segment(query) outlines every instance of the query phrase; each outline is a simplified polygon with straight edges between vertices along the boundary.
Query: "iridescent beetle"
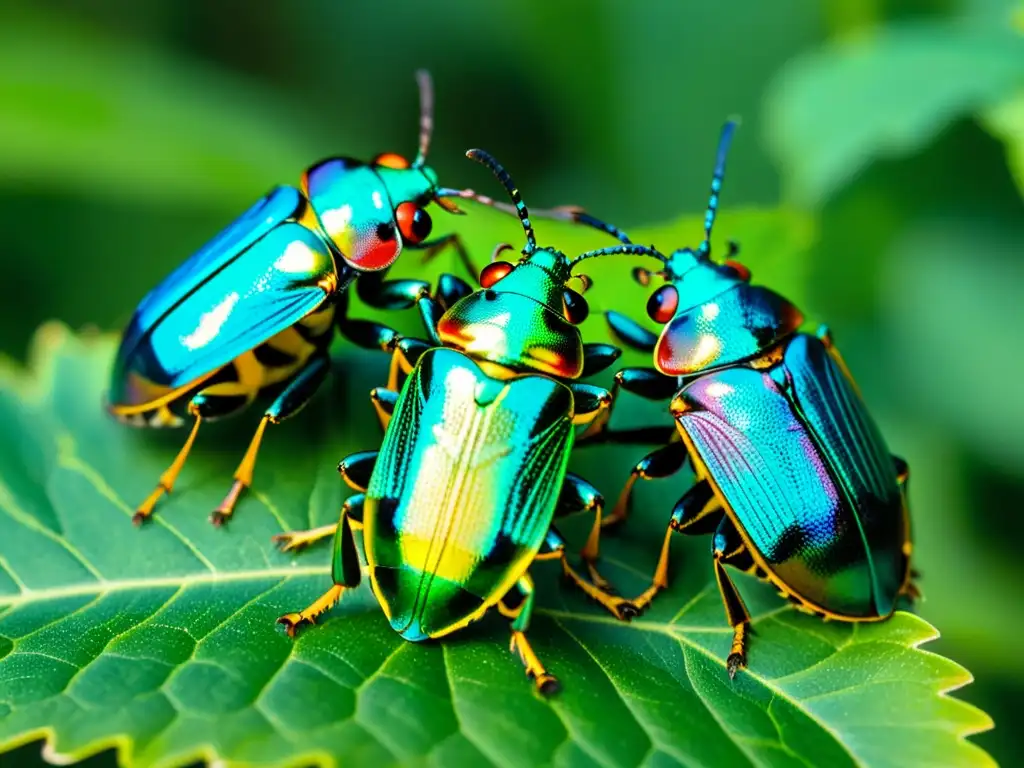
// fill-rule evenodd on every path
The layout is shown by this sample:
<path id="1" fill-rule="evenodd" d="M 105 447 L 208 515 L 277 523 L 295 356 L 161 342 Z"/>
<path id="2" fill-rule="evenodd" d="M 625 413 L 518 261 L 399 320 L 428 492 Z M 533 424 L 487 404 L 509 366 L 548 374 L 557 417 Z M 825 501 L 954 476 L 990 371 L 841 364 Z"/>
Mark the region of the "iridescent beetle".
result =
<path id="1" fill-rule="evenodd" d="M 252 483 L 253 468 L 266 426 L 286 419 L 306 404 L 323 381 L 329 369 L 328 348 L 335 323 L 346 336 L 352 327 L 346 311 L 347 287 L 358 277 L 359 297 L 372 306 L 389 310 L 411 307 L 430 286 L 418 280 L 384 280 L 385 272 L 406 247 L 424 249 L 427 258 L 445 246 L 454 246 L 471 274 L 475 273 L 456 234 L 428 240 L 433 223 L 425 208 L 433 201 L 451 213 L 462 213 L 450 198 L 472 198 L 489 205 L 494 202 L 471 191 L 438 187 L 436 173 L 425 164 L 433 126 L 433 97 L 429 75 L 418 72 L 421 104 L 419 151 L 413 163 L 393 153 L 379 155 L 369 164 L 342 156 L 320 162 L 305 171 L 300 188 L 277 186 L 176 270 L 140 302 L 124 334 L 111 377 L 107 409 L 122 421 L 139 427 L 181 426 L 188 417 L 194 419 L 192 430 L 178 456 L 160 478 L 157 488 L 140 504 L 133 519 L 138 524 L 149 517 L 161 495 L 170 492 L 192 446 L 201 422 L 239 412 L 264 393 L 274 395 L 235 474 L 233 486 L 210 518 L 217 526 L 230 518 L 241 492 Z M 575 219 L 576 210 L 568 207 L 546 212 L 556 218 Z"/>
<path id="2" fill-rule="evenodd" d="M 574 266 L 586 258 L 621 253 L 647 253 L 641 246 L 622 245 L 585 253 L 571 260 L 555 249 L 538 247 L 526 208 L 507 173 L 486 153 L 472 149 L 467 155 L 490 168 L 506 188 L 520 216 L 527 239 L 518 264 L 494 260 L 481 272 L 481 289 L 471 293 L 468 285 L 449 275 L 438 298 L 420 299 L 430 341 L 399 339 L 387 326 L 366 325 L 366 346 L 395 348 L 389 388 L 375 390 L 372 397 L 386 430 L 381 450 L 350 455 L 338 467 L 343 479 L 358 492 L 344 503 L 339 524 L 275 537 L 284 549 L 294 549 L 334 533 L 333 587 L 305 610 L 280 617 L 291 635 L 301 623 L 314 620 L 360 581 L 360 567 L 351 529 L 361 526 L 371 588 L 394 629 L 411 642 L 444 636 L 478 620 L 492 606 L 512 620 L 511 651 L 519 653 L 529 675 L 543 694 L 557 690 L 557 679 L 545 670 L 526 639 L 535 588 L 527 569 L 535 560 L 560 559 L 565 575 L 621 620 L 635 615 L 632 603 L 611 594 L 593 564 L 598 555 L 602 500 L 596 488 L 566 469 L 577 425 L 589 424 L 609 403 L 609 392 L 577 381 L 612 364 L 620 350 L 608 344 L 583 344 L 577 325 L 587 317 L 587 300 L 570 286 Z M 591 579 L 584 579 L 568 562 L 564 541 L 552 523 L 555 517 L 589 511 L 596 518 L 582 555 Z M 505 601 L 513 590 L 523 597 L 516 606 Z M 396 387 L 398 373 L 408 374 L 400 394 Z M 603 230 L 622 235 L 616 229 L 597 223 Z"/>
<path id="3" fill-rule="evenodd" d="M 648 300 L 648 317 L 664 326 L 659 337 L 614 310 L 605 314 L 615 336 L 632 348 L 653 353 L 655 368 L 628 368 L 618 371 L 612 392 L 613 404 L 622 389 L 652 400 L 669 400 L 678 439 L 648 455 L 636 465 L 606 525 L 626 518 L 635 480 L 667 477 L 680 470 L 689 456 L 697 481 L 675 505 L 651 587 L 633 602 L 640 611 L 667 585 L 671 532 L 713 533 L 712 550 L 716 579 L 734 636 L 727 666 L 731 677 L 746 661 L 746 638 L 750 616 L 724 565 L 728 563 L 766 579 L 800 607 L 825 617 L 848 621 L 872 621 L 890 616 L 900 595 L 916 596 L 910 569 L 911 548 L 906 463 L 889 452 L 826 328 L 815 336 L 798 332 L 804 317 L 789 301 L 765 287 L 750 285 L 750 271 L 732 259 L 738 250 L 733 244 L 723 265 L 710 260 L 710 241 L 728 148 L 735 126 L 731 121 L 722 131 L 706 217 L 704 240 L 696 250 L 685 248 L 660 258 L 664 265 L 658 273 L 636 268 L 633 277 L 646 286 L 654 275 L 666 281 Z M 606 432 L 611 408 L 607 409 L 581 440 L 614 439 L 615 432 Z"/>

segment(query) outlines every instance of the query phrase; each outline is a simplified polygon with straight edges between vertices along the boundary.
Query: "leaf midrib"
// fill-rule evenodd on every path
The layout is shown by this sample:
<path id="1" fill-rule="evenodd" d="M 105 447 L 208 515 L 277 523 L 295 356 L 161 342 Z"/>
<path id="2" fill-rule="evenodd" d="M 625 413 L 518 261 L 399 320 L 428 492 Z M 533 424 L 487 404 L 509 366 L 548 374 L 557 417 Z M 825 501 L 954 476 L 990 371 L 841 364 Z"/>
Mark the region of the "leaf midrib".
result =
<path id="1" fill-rule="evenodd" d="M 13 595 L 0 595 L 0 606 L 14 606 L 67 597 L 102 594 L 119 591 L 156 589 L 167 587 L 181 588 L 201 584 L 214 584 L 287 578 L 297 576 L 321 576 L 329 574 L 329 568 L 325 566 L 311 567 L 290 566 L 286 567 L 247 570 L 202 572 L 176 576 L 128 579 L 98 580 L 80 584 L 38 589 L 29 589 Z"/>

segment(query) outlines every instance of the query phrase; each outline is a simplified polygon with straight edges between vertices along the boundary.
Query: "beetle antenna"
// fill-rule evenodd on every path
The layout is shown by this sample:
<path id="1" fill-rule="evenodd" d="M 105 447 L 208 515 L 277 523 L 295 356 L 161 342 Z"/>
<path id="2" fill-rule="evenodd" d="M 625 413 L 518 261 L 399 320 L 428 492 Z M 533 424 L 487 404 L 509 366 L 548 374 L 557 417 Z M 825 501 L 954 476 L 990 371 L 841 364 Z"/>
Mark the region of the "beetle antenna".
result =
<path id="1" fill-rule="evenodd" d="M 628 255 L 640 255 L 649 256 L 657 259 L 666 264 L 668 261 L 667 257 L 658 251 L 652 245 L 651 247 L 635 244 L 626 244 L 588 251 L 574 258 L 570 263 L 570 269 L 574 268 L 576 264 L 585 259 L 623 254 Z"/>
<path id="2" fill-rule="evenodd" d="M 710 253 L 710 235 L 716 216 L 725 168 L 726 157 L 730 146 L 733 134 L 738 124 L 738 120 L 732 118 L 723 127 L 720 137 L 708 205 L 705 215 L 704 227 L 705 237 L 698 249 L 698 254 L 706 259 Z"/>
<path id="3" fill-rule="evenodd" d="M 631 244 L 632 240 L 623 230 L 613 225 L 598 219 L 577 206 L 560 206 L 549 209 L 534 209 L 531 214 L 535 218 L 540 218 L 578 223 L 597 229 L 610 235 L 625 244 Z M 516 208 L 508 203 L 499 202 L 488 196 L 478 193 L 471 189 L 461 190 L 441 187 L 437 189 L 436 197 L 440 198 L 453 197 L 470 200 L 510 214 L 516 214 Z"/>
<path id="4" fill-rule="evenodd" d="M 432 136 L 434 121 L 434 98 L 432 78 L 427 70 L 421 69 L 415 72 L 420 94 L 420 125 L 418 153 L 411 167 L 420 168 L 425 164 Z"/>
<path id="5" fill-rule="evenodd" d="M 524 252 L 528 254 L 533 252 L 536 248 L 536 241 L 528 210 L 514 182 L 509 174 L 493 156 L 481 149 L 470 149 L 465 153 L 468 158 L 489 168 L 496 178 L 504 187 L 515 207 L 516 212 L 522 224 L 526 236 L 527 242 Z"/>

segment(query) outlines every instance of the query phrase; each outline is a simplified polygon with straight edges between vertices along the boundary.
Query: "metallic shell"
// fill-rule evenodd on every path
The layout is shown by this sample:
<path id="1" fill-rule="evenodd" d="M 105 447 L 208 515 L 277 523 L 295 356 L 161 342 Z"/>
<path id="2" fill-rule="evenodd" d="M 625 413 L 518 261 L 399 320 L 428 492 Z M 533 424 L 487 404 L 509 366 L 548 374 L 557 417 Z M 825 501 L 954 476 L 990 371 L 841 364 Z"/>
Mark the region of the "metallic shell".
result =
<path id="1" fill-rule="evenodd" d="M 236 220 L 162 282 L 138 306 L 123 337 L 112 374 L 109 396 L 111 410 L 126 413 L 164 402 L 291 325 L 319 307 L 337 285 L 338 277 L 330 248 L 320 235 L 294 220 L 302 215 L 305 202 L 298 191 L 290 187 L 278 187 Z"/>
<path id="2" fill-rule="evenodd" d="M 562 378 L 576 378 L 581 375 L 583 367 L 583 346 L 579 331 L 564 318 L 530 296 L 514 293 L 482 290 L 475 292 L 459 301 L 442 316 L 436 329 L 443 343 L 457 347 L 473 357 L 518 369 L 527 369 Z"/>
<path id="3" fill-rule="evenodd" d="M 408 380 L 397 403 L 367 490 L 364 511 L 364 544 L 374 591 L 395 630 L 411 641 L 447 634 L 473 620 L 498 601 L 524 573 L 546 537 L 561 488 L 573 439 L 573 400 L 571 390 L 553 379 L 530 375 L 500 381 L 485 374 L 472 359 L 454 350 L 436 349 L 424 353 Z"/>
<path id="4" fill-rule="evenodd" d="M 804 322 L 801 313 L 786 299 L 766 288 L 737 281 L 727 290 L 694 306 L 679 311 L 663 330 L 657 344 L 654 357 L 657 368 L 666 375 L 684 375 L 734 364 L 759 354 L 794 332 Z M 687 297 L 685 280 L 680 284 L 681 302 Z"/>
<path id="5" fill-rule="evenodd" d="M 903 508 L 893 460 L 853 386 L 819 340 L 801 333 L 788 343 L 782 363 L 770 372 L 738 366 L 703 375 L 684 388 L 672 405 L 684 437 L 697 457 L 699 472 L 705 474 L 758 560 L 781 584 L 807 602 L 830 613 L 848 618 L 878 618 L 890 614 L 906 573 Z"/>
<path id="6" fill-rule="evenodd" d="M 395 221 L 395 205 L 379 175 L 378 170 L 360 161 L 347 158 L 331 158 L 310 168 L 303 177 L 303 186 L 321 227 L 349 265 L 361 271 L 377 271 L 390 266 L 400 255 L 403 243 Z"/>

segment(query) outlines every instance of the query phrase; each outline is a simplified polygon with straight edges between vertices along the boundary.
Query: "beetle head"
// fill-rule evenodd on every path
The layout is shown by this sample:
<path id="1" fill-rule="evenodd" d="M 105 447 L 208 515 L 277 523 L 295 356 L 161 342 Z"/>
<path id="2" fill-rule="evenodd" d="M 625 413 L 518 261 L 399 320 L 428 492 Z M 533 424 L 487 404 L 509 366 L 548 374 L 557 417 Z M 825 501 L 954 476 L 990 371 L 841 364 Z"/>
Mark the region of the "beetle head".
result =
<path id="1" fill-rule="evenodd" d="M 577 379 L 583 370 L 583 347 L 578 325 L 586 319 L 589 309 L 583 294 L 589 286 L 589 278 L 573 274 L 573 266 L 582 259 L 609 253 L 645 253 L 643 246 L 625 245 L 587 253 L 571 260 L 560 250 L 538 246 L 527 208 L 510 176 L 500 164 L 486 152 L 474 149 L 466 153 L 468 157 L 488 167 L 504 186 L 522 223 L 526 241 L 516 262 L 497 259 L 504 251 L 515 251 L 511 245 L 501 244 L 495 249 L 491 262 L 480 274 L 481 289 L 457 302 L 439 320 L 438 333 L 444 343 L 457 347 L 476 357 L 516 369 L 533 370 L 563 378 Z"/>
<path id="2" fill-rule="evenodd" d="M 710 234 L 715 220 L 728 149 L 737 123 L 728 121 L 722 131 L 704 224 L 705 236 L 699 247 L 678 249 L 665 259 L 663 268 L 657 272 L 634 268 L 633 277 L 642 284 L 649 285 L 653 277 L 661 277 L 665 282 L 651 294 L 647 306 L 648 317 L 664 326 L 655 348 L 655 364 L 659 371 L 671 376 L 687 375 L 729 364 L 764 351 L 797 329 L 804 319 L 798 310 L 784 298 L 765 288 L 750 285 L 751 272 L 734 259 L 739 247 L 731 242 L 725 262 L 719 264 L 711 260 Z"/>

